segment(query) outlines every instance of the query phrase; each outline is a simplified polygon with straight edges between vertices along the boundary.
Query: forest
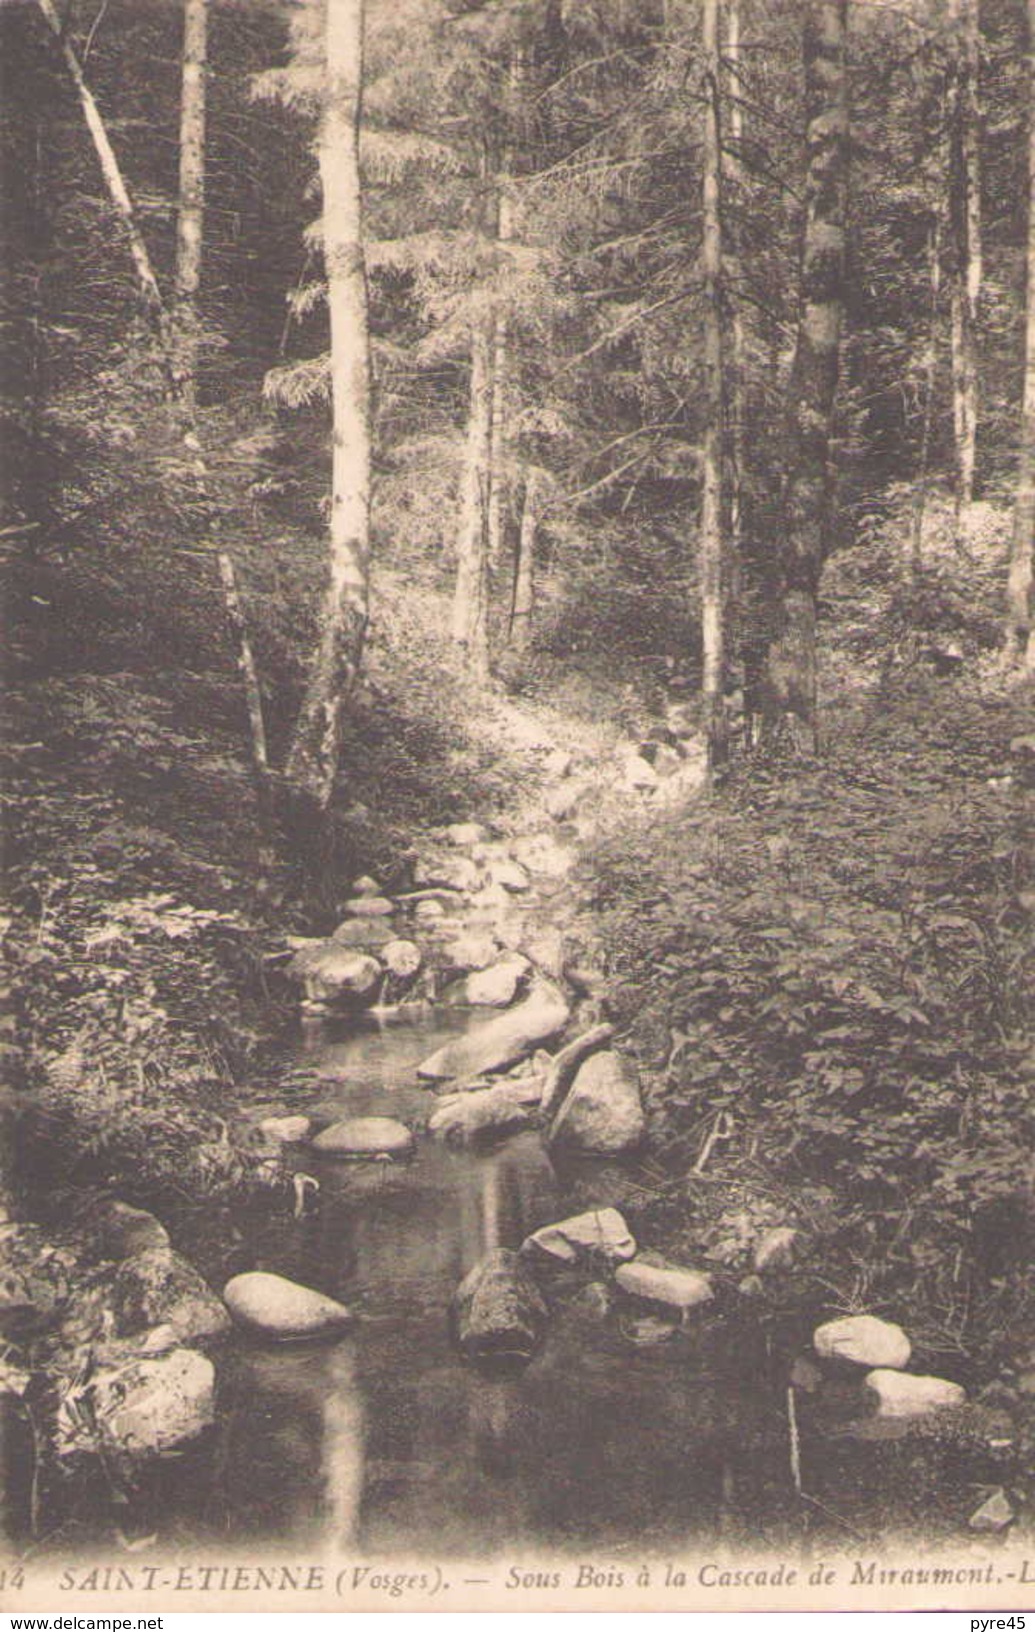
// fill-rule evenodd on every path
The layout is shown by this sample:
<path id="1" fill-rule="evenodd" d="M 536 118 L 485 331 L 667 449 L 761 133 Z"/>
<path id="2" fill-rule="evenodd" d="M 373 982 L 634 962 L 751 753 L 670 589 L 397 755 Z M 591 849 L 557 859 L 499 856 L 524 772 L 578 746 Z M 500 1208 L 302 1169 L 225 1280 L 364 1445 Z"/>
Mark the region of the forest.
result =
<path id="1" fill-rule="evenodd" d="M 8 1546 L 20 1552 L 240 1535 L 283 1534 L 462 1552 L 731 1533 L 738 1538 L 1024 1535 L 1035 1511 L 1035 1108 L 1032 801 L 1035 778 L 1035 8 L 1034 0 L 3 0 L 0 102 L 6 877 L 0 1095 L 0 1369 Z M 437 1402 L 397 1449 L 406 1405 L 392 1388 L 413 1353 Z M 350 1333 L 303 1363 L 237 1341 Z M 584 1419 L 563 1390 L 595 1344 Z M 428 1476 L 461 1432 L 471 1463 Z M 509 1379 L 487 1405 L 484 1368 Z M 621 1478 L 625 1518 L 604 1500 Z"/>

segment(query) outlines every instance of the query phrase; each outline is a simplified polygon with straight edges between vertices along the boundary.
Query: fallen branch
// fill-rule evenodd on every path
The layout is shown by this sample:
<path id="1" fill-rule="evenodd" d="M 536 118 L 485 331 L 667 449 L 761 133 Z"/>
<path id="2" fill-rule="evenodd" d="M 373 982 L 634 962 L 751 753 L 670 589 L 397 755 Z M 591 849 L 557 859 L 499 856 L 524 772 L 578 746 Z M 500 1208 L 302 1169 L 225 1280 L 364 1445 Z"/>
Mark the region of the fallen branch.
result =
<path id="1" fill-rule="evenodd" d="M 577 1071 L 584 1059 L 610 1041 L 614 1034 L 614 1026 L 602 1023 L 591 1028 L 560 1050 L 551 1062 L 544 1079 L 540 1106 L 543 1119 L 549 1124 L 558 1112 Z"/>

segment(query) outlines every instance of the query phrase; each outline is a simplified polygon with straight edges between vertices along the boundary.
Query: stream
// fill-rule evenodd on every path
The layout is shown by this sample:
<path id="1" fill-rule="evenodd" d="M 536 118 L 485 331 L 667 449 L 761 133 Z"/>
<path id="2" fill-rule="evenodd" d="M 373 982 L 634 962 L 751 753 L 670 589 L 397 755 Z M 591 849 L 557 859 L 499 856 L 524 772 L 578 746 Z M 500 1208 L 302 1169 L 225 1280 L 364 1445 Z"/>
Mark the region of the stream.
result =
<path id="1" fill-rule="evenodd" d="M 495 1246 L 517 1247 L 530 1231 L 584 1205 L 598 1178 L 583 1162 L 576 1180 L 556 1174 L 538 1135 L 527 1132 L 482 1155 L 421 1139 L 412 1162 L 341 1163 L 300 1151 L 301 1166 L 320 1180 L 319 1204 L 300 1220 L 271 1213 L 248 1241 L 223 1254 L 224 1274 L 256 1267 L 281 1273 L 342 1299 L 361 1316 L 353 1334 L 332 1344 L 274 1346 L 238 1338 L 223 1359 L 216 1446 L 165 1511 L 180 1539 L 288 1546 L 307 1552 L 355 1550 L 376 1555 L 486 1556 L 603 1545 L 616 1554 L 693 1535 L 775 1541 L 787 1532 L 787 1470 L 782 1390 L 765 1384 L 765 1354 L 719 1322 L 688 1325 L 655 1345 L 638 1344 L 591 1287 L 557 1307 L 543 1352 L 517 1377 L 490 1377 L 462 1362 L 451 1340 L 446 1312 L 457 1284 L 484 1252 Z M 309 1027 L 298 1064 L 318 1074 L 308 1086 L 288 1081 L 293 1107 L 336 1102 L 344 1115 L 382 1114 L 424 1120 L 430 1096 L 414 1076 L 417 1061 L 478 1018 L 469 1011 L 404 1011 L 345 1034 L 330 1024 Z M 607 1169 L 600 1170 L 601 1202 L 607 1204 Z"/>
<path id="2" fill-rule="evenodd" d="M 266 1269 L 333 1296 L 357 1313 L 356 1326 L 338 1340 L 280 1344 L 236 1332 L 218 1353 L 216 1425 L 178 1455 L 152 1460 L 129 1491 L 101 1465 L 64 1505 L 46 1545 L 201 1551 L 225 1546 L 297 1557 L 522 1559 L 564 1554 L 627 1560 L 677 1549 L 827 1547 L 896 1535 L 957 1536 L 976 1484 L 1002 1478 L 988 1450 L 965 1456 L 951 1438 L 902 1434 L 909 1424 L 879 1422 L 860 1434 L 817 1419 L 814 1404 L 799 1394 L 799 1420 L 789 1417 L 789 1365 L 807 1342 L 817 1311 L 795 1309 L 765 1320 L 752 1299 L 724 1294 L 677 1326 L 572 1275 L 551 1297 L 551 1320 L 542 1350 L 519 1374 L 491 1375 L 462 1360 L 450 1334 L 449 1304 L 462 1277 L 493 1247 L 517 1248 L 531 1231 L 591 1207 L 613 1205 L 643 1175 L 605 1161 L 552 1162 L 538 1132 L 525 1132 L 481 1153 L 419 1136 L 413 1159 L 348 1162 L 291 1146 L 294 1167 L 319 1181 L 318 1196 L 298 1218 L 283 1194 L 257 1202 L 241 1215 L 201 1218 L 179 1244 L 217 1289 L 243 1270 Z M 416 1078 L 416 1064 L 452 1037 L 484 1021 L 484 1010 L 411 1007 L 351 1022 L 308 1022 L 283 1071 L 278 1102 L 292 1110 L 338 1116 L 384 1115 L 423 1126 L 433 1096 Z M 0 1509 L 11 1534 L 25 1534 L 31 1449 L 17 1412 L 2 1451 L 12 1478 Z"/>

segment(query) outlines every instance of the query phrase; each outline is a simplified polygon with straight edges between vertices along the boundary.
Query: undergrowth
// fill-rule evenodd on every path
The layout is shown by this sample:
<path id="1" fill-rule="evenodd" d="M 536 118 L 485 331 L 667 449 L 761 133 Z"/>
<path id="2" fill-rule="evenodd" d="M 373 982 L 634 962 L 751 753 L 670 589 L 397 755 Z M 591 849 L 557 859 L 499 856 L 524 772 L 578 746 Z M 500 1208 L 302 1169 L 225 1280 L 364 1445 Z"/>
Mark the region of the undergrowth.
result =
<path id="1" fill-rule="evenodd" d="M 710 1176 L 751 1175 L 791 1196 L 791 1212 L 826 1236 L 838 1279 L 831 1295 L 854 1306 L 900 1300 L 941 1348 L 1001 1339 L 1011 1313 L 1035 1317 L 1028 1265 L 1035 1236 L 1035 1058 L 1025 1026 L 1035 988 L 1031 933 L 1035 894 L 1023 763 L 1009 748 L 1021 715 L 1003 687 L 947 682 L 915 668 L 895 689 L 841 720 L 821 760 L 788 768 L 745 761 L 714 801 L 645 829 L 630 823 L 601 843 L 593 857 L 593 896 L 609 951 L 613 1001 L 652 1082 L 654 1145 L 667 1174 L 664 1200 L 698 1204 L 701 1186 L 693 1171 L 711 1133 Z"/>

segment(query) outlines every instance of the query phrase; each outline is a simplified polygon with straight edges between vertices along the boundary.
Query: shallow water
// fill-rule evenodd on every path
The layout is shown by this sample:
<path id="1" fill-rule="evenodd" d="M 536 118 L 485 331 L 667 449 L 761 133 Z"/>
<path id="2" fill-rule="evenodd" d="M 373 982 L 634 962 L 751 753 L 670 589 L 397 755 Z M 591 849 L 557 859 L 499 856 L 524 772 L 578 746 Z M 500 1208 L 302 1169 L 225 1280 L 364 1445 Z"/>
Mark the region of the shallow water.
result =
<path id="1" fill-rule="evenodd" d="M 606 1544 L 615 1553 L 698 1533 L 781 1531 L 784 1474 L 775 1467 L 783 1420 L 740 1333 L 690 1327 L 648 1347 L 592 1294 L 559 1301 L 543 1352 L 517 1377 L 491 1379 L 463 1362 L 450 1341 L 446 1310 L 459 1279 L 492 1246 L 518 1246 L 528 1232 L 567 1213 L 572 1204 L 537 1135 L 529 1132 L 486 1154 L 460 1152 L 423 1139 L 412 1162 L 357 1165 L 305 1156 L 304 1167 L 320 1181 L 319 1207 L 302 1221 L 272 1217 L 253 1244 L 250 1266 L 284 1273 L 339 1297 L 361 1314 L 355 1333 L 330 1346 L 280 1347 L 240 1344 L 224 1365 L 218 1444 L 201 1520 L 222 1536 L 366 1551 L 473 1555 Z M 416 1082 L 416 1063 L 470 1020 L 458 1013 L 374 1022 L 350 1037 L 314 1027 L 307 1035 L 302 1063 L 318 1070 L 311 1103 L 339 1102 L 343 1114 L 427 1115 L 430 1094 Z"/>

